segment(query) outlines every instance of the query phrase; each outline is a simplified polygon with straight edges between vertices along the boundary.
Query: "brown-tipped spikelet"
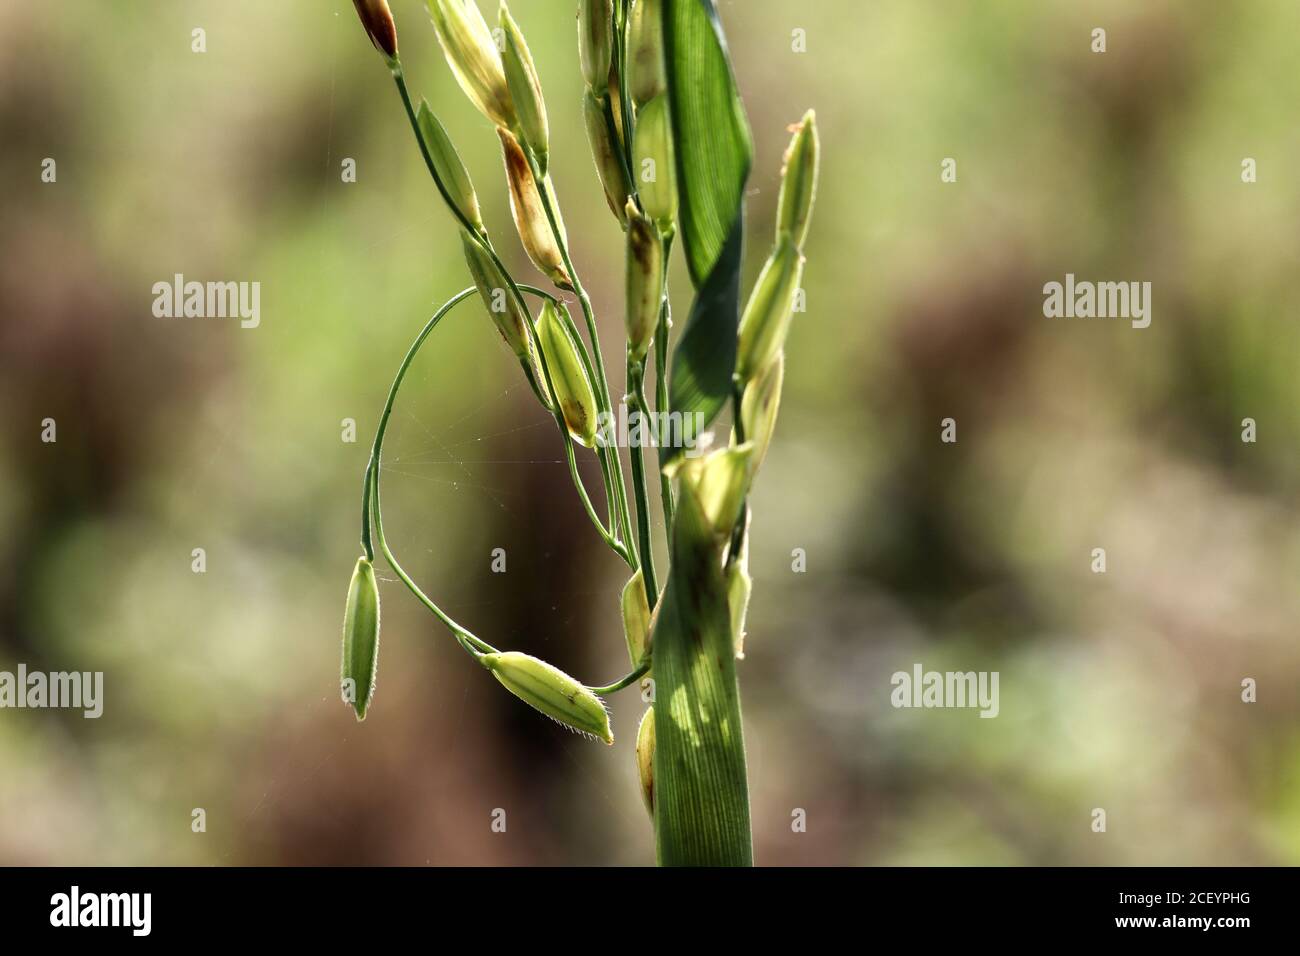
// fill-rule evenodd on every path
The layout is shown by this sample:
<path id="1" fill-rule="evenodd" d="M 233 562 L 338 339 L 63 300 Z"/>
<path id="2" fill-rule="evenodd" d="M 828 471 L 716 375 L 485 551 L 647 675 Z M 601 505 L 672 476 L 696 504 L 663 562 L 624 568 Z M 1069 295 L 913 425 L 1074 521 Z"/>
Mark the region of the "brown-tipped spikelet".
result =
<path id="1" fill-rule="evenodd" d="M 476 108 L 500 128 L 513 129 L 516 123 L 515 110 L 499 52 L 484 18 L 473 0 L 426 0 L 440 45 L 458 83 Z"/>
<path id="2" fill-rule="evenodd" d="M 584 117 L 590 146 L 600 181 L 610 209 L 621 222 L 626 223 L 625 204 L 632 192 L 623 163 L 620 158 L 617 144 L 613 141 L 605 116 L 604 102 L 589 90 L 584 95 Z"/>
<path id="3" fill-rule="evenodd" d="M 801 250 L 809 228 L 817 187 L 820 149 L 814 111 L 809 110 L 799 124 L 791 128 L 794 135 L 785 155 L 776 226 L 778 239 L 783 232 L 788 232 Z"/>
<path id="4" fill-rule="evenodd" d="M 576 680 L 548 663 L 532 656 L 517 652 L 484 654 L 479 660 L 510 692 L 540 712 L 573 729 L 609 744 L 613 742 L 608 714 L 601 699 Z"/>
<path id="5" fill-rule="evenodd" d="M 538 186 L 527 158 L 515 137 L 504 129 L 498 129 L 509 184 L 512 214 L 522 243 L 530 258 L 538 268 L 560 288 L 572 289 L 572 282 L 565 268 L 561 251 L 549 221 Z M 551 207 L 555 215 L 561 238 L 564 238 L 563 226 L 559 219 L 558 207 L 552 202 Z"/>
<path id="6" fill-rule="evenodd" d="M 377 585 L 372 563 L 363 555 L 357 561 L 348 591 L 343 629 L 341 676 L 341 691 L 344 702 L 352 706 L 359 721 L 364 719 L 375 688 L 380 625 L 380 609 Z"/>
<path id="7" fill-rule="evenodd" d="M 544 304 L 536 325 L 536 333 L 550 376 L 555 398 L 569 433 L 573 440 L 586 447 L 593 447 L 596 441 L 597 423 L 597 407 L 592 386 L 569 326 L 549 299 Z"/>
<path id="8" fill-rule="evenodd" d="M 391 66 L 395 64 L 398 58 L 398 48 L 395 24 L 387 0 L 354 0 L 354 5 L 364 28 L 376 49 L 383 54 Z"/>
<path id="9" fill-rule="evenodd" d="M 637 0 L 632 10 L 629 30 L 628 59 L 628 86 L 633 102 L 640 107 L 666 90 L 666 83 L 662 25 L 662 0 Z"/>
<path id="10" fill-rule="evenodd" d="M 633 201 L 629 200 L 625 212 L 628 221 L 625 288 L 626 300 L 626 328 L 631 357 L 638 362 L 644 358 L 656 330 L 662 304 L 664 289 L 663 247 L 656 228 L 649 218 L 639 213 Z"/>

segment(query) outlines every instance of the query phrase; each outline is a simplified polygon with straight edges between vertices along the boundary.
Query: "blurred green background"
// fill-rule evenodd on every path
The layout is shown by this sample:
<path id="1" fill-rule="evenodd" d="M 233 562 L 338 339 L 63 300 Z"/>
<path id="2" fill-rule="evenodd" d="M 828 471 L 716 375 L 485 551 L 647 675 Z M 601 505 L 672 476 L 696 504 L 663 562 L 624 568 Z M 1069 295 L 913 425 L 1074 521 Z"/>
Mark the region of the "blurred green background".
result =
<path id="1" fill-rule="evenodd" d="M 820 197 L 807 250 L 807 310 L 792 327 L 782 419 L 752 502 L 753 599 L 742 679 L 758 862 L 770 864 L 1300 864 L 1300 452 L 1298 5 L 1288 0 L 1123 3 L 725 0 L 719 3 L 756 140 L 746 277 L 752 281 L 768 245 L 787 125 L 815 106 L 824 149 Z M 635 864 L 653 859 L 631 751 L 642 706 L 632 690 L 612 698 L 616 746 L 587 743 L 528 710 L 471 663 L 386 570 L 378 695 L 363 726 L 338 699 L 339 623 L 357 544 L 361 470 L 390 378 L 412 337 L 437 304 L 468 283 L 455 232 L 425 172 L 389 78 L 346 0 L 3 3 L 0 28 L 0 669 L 103 670 L 105 713 L 0 710 L 0 864 Z M 592 682 L 616 678 L 626 662 L 616 603 L 624 574 L 582 518 L 552 429 L 484 315 L 463 309 L 415 364 L 389 432 L 385 527 L 409 571 L 455 616 L 497 645 L 536 653 Z M 555 177 L 578 264 L 597 306 L 610 367 L 621 364 L 622 239 L 600 193 L 583 134 L 572 0 L 514 0 L 550 102 Z M 470 164 L 492 231 L 521 278 L 534 275 L 513 236 L 495 136 L 454 85 L 419 0 L 392 2 L 412 89 L 430 99 Z M 919 661 L 928 669 L 999 670 L 1002 714 L 891 709 L 889 675 Z M 1064 277 L 1153 282 L 1153 325 L 1044 319 L 1041 287 Z M 151 286 L 173 277 L 261 282 L 261 325 L 153 317 Z M 683 315 L 691 294 L 679 261 L 674 300 Z M 958 444 L 939 443 L 943 417 L 958 420 Z M 1108 29 L 1108 53 L 1089 52 L 1093 27 Z M 1090 573 L 1092 548 L 1107 548 L 1108 573 Z M 490 573 L 491 549 L 506 548 L 508 573 Z M 944 157 L 958 160 L 958 182 L 939 182 Z M 57 419 L 57 444 L 39 441 L 43 418 Z M 1240 701 L 1244 677 L 1259 681 L 1258 703 Z M 1240 181 L 1243 157 L 1258 161 L 1258 183 Z M 1258 442 L 1240 442 L 1242 418 L 1258 421 Z M 57 183 L 39 181 L 43 158 L 57 160 Z M 793 548 L 807 550 L 807 573 L 791 573 Z M 1108 811 L 1107 833 L 1090 830 L 1095 807 Z M 193 28 L 206 30 L 207 52 L 190 52 Z"/>

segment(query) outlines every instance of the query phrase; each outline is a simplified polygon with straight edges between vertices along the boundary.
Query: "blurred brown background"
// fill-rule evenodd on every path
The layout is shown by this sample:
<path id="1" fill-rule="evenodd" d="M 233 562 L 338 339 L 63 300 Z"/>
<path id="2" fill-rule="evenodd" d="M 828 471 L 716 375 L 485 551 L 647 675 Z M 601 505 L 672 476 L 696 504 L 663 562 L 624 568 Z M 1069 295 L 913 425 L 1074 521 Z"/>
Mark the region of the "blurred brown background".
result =
<path id="1" fill-rule="evenodd" d="M 753 501 L 753 599 L 742 679 L 758 861 L 769 864 L 1300 863 L 1300 507 L 1300 316 L 1295 42 L 1300 12 L 1293 2 L 1118 2 L 720 2 L 758 150 L 749 203 L 751 280 L 769 241 L 786 125 L 816 106 L 825 156 L 805 282 L 810 307 L 793 325 L 781 424 Z M 635 864 L 653 859 L 631 754 L 641 704 L 631 690 L 613 699 L 615 747 L 580 741 L 503 693 L 385 571 L 379 693 L 364 726 L 338 700 L 338 629 L 357 540 L 361 469 L 390 378 L 410 340 L 437 304 L 468 283 L 454 230 L 424 171 L 390 80 L 344 0 L 4 3 L 0 23 L 0 669 L 104 670 L 105 714 L 0 710 L 0 863 L 164 863 Z M 616 678 L 626 664 L 616 604 L 621 570 L 582 518 L 551 430 L 485 318 L 458 312 L 418 361 L 394 416 L 385 486 L 385 527 L 408 569 L 449 612 L 498 645 L 537 653 L 592 682 Z M 554 172 L 577 258 L 600 315 L 611 367 L 621 353 L 621 236 L 601 197 L 582 133 L 572 0 L 515 0 L 551 106 Z M 393 0 L 408 77 L 444 119 L 472 169 L 488 220 L 522 276 L 531 274 L 511 232 L 495 137 L 454 86 L 418 0 Z M 1001 716 L 890 708 L 890 674 L 924 667 L 1001 672 Z M 1041 287 L 1069 271 L 1083 279 L 1152 281 L 1153 324 L 1043 318 Z M 173 277 L 261 282 L 261 325 L 153 317 L 151 285 Z M 958 420 L 957 445 L 939 443 L 943 417 Z M 1092 548 L 1107 548 L 1108 573 L 1090 573 Z M 1258 703 L 1240 702 L 1242 678 L 1259 681 Z M 676 308 L 684 315 L 690 292 L 679 263 Z M 939 182 L 944 157 L 958 160 L 958 183 Z M 495 547 L 507 549 L 508 573 L 489 573 Z M 1108 833 L 1090 831 L 1092 808 L 1107 809 Z M 1089 52 L 1095 26 L 1107 28 L 1107 53 Z M 1239 441 L 1243 417 L 1259 423 L 1256 444 Z M 1241 182 L 1242 158 L 1258 161 L 1258 183 Z M 791 549 L 806 549 L 807 573 L 791 573 Z M 57 420 L 58 443 L 39 441 L 45 417 Z M 40 182 L 43 158 L 57 160 L 57 183 Z M 194 807 L 207 810 L 207 833 L 190 832 Z M 507 810 L 507 833 L 490 831 L 493 809 Z M 357 420 L 357 443 L 341 441 L 342 419 Z M 807 811 L 807 833 L 791 832 L 793 809 Z M 357 183 L 341 182 L 343 159 L 356 160 Z M 206 30 L 206 53 L 191 52 L 193 28 Z"/>

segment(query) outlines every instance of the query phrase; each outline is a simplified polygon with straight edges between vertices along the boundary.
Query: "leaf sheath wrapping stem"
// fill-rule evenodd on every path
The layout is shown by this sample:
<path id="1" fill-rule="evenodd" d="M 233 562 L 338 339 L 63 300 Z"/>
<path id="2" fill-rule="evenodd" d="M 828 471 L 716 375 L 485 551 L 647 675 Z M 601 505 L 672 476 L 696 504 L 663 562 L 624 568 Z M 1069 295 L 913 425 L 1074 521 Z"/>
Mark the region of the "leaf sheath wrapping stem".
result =
<path id="1" fill-rule="evenodd" d="M 672 570 L 658 613 L 653 636 L 655 685 L 653 778 L 657 857 L 661 865 L 694 866 L 753 865 L 746 764 L 728 593 L 715 538 L 693 490 L 683 482 L 673 530 Z"/>

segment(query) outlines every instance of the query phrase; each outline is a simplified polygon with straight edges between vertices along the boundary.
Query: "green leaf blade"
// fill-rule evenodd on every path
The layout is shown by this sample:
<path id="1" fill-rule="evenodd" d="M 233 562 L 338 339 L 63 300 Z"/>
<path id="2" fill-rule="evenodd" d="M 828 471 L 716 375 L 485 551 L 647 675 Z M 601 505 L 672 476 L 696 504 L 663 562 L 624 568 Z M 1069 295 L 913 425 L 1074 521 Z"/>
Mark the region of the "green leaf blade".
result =
<path id="1" fill-rule="evenodd" d="M 719 258 L 738 218 L 753 157 L 752 138 L 733 74 L 722 28 L 712 0 L 666 0 L 664 15 L 664 39 L 668 87 L 681 195 L 680 215 L 682 239 L 695 288 L 704 285 Z"/>
<path id="2" fill-rule="evenodd" d="M 684 329 L 673 353 L 669 405 L 673 411 L 682 413 L 683 434 L 693 439 L 696 433 L 709 425 L 732 394 L 732 375 L 736 364 L 743 234 L 743 214 L 736 219 L 715 266 L 697 293 Z M 696 428 L 695 414 L 701 415 Z"/>
<path id="3" fill-rule="evenodd" d="M 753 158 L 752 140 L 733 74 L 722 29 L 713 0 L 666 0 L 663 24 L 668 86 L 680 195 L 680 234 L 697 296 L 672 358 L 669 403 L 673 412 L 681 412 L 685 433 L 690 436 L 711 423 L 730 396 L 735 361 L 743 245 L 743 198 Z"/>

